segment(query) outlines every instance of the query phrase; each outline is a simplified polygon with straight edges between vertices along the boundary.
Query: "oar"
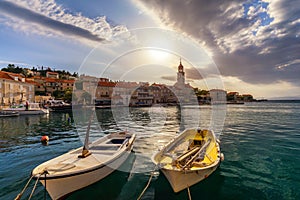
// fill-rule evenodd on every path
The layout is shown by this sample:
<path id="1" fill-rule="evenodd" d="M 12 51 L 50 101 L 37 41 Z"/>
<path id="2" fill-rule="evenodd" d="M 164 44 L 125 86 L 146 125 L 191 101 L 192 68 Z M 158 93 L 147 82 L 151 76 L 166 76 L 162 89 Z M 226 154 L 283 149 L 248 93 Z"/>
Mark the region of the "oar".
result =
<path id="1" fill-rule="evenodd" d="M 206 148 L 209 144 L 211 140 L 212 139 L 208 139 L 207 141 L 195 155 L 181 168 L 183 169 L 187 167 L 185 166 L 187 166 L 196 159 L 196 158 L 201 152 L 206 150 Z"/>

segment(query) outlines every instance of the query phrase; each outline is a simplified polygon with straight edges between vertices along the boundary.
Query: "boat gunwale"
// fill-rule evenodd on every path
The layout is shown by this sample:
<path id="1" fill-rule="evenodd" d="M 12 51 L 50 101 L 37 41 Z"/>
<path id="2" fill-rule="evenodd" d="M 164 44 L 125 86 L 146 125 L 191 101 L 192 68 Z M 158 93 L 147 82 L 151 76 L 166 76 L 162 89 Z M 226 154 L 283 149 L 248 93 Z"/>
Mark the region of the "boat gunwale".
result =
<path id="1" fill-rule="evenodd" d="M 164 167 L 165 166 L 160 167 L 160 169 L 162 169 L 170 171 L 175 171 L 187 173 L 192 172 L 199 171 L 215 167 L 216 165 L 220 164 L 221 160 L 220 157 L 221 155 L 219 146 L 217 147 L 219 151 L 218 155 L 219 155 L 215 162 L 212 163 L 212 164 L 202 167 L 185 168 L 184 169 L 178 168 L 172 168 L 172 169 Z M 159 163 L 155 161 L 156 166 Z M 157 156 L 157 154 L 154 155 Z"/>
<path id="2" fill-rule="evenodd" d="M 121 148 L 115 151 L 116 153 L 113 155 L 117 155 L 112 159 L 108 160 L 108 161 L 103 163 L 100 165 L 96 165 L 96 166 L 74 172 L 72 174 L 72 172 L 55 175 L 51 175 L 47 174 L 46 177 L 41 175 L 44 175 L 45 173 L 40 175 L 40 173 L 34 174 L 33 173 L 34 170 L 41 165 L 45 163 L 43 163 L 34 168 L 31 172 L 31 176 L 33 176 L 33 179 L 45 180 L 66 178 L 69 177 L 80 175 L 92 172 L 107 166 L 115 161 L 125 154 L 126 152 L 130 151 L 133 145 L 134 139 L 135 141 L 136 135 L 134 134 L 129 135 L 131 136 L 129 140 L 127 140 L 127 143 L 123 143 Z M 112 134 L 105 136 L 95 141 L 94 143 L 98 142 L 106 138 L 109 139 L 111 135 Z M 81 147 L 78 148 L 61 155 L 62 156 L 66 154 L 70 154 L 83 148 Z M 57 157 L 46 162 L 48 162 L 54 159 L 59 158 Z M 124 149 L 122 152 L 121 150 L 124 148 Z"/>
<path id="3" fill-rule="evenodd" d="M 164 170 L 170 171 L 174 171 L 186 173 L 190 173 L 207 169 L 215 167 L 215 166 L 220 164 L 221 160 L 221 154 L 220 147 L 219 143 L 215 137 L 214 133 L 212 130 L 208 130 L 212 133 L 214 141 L 215 145 L 216 144 L 218 151 L 218 156 L 216 160 L 212 163 L 209 165 L 201 167 L 185 168 L 184 169 L 180 168 L 174 168 L 176 167 L 171 168 L 167 168 L 164 166 L 159 166 L 159 169 Z M 180 134 L 165 145 L 164 146 L 163 148 L 154 154 L 153 154 L 151 158 L 152 162 L 156 165 L 159 165 L 160 163 L 159 161 L 155 159 L 160 153 L 160 156 L 163 156 L 163 153 L 165 153 L 166 149 L 172 145 L 175 140 L 179 141 L 186 136 L 185 135 L 185 134 L 189 134 L 188 132 L 190 131 L 197 130 L 197 128 L 189 128 L 191 129 L 186 129 Z M 203 130 L 207 130 L 209 129 L 205 129 Z"/>

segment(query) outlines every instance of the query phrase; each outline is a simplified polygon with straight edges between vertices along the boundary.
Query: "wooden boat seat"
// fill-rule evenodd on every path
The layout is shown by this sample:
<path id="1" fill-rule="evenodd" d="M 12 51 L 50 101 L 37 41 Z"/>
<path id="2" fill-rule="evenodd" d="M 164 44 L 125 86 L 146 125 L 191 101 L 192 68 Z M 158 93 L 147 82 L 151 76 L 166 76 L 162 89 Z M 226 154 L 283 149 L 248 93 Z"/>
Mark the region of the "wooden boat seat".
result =
<path id="1" fill-rule="evenodd" d="M 190 154 L 193 156 L 189 157 L 186 157 L 189 159 L 185 159 L 184 162 L 185 163 L 179 163 L 181 164 L 181 168 L 183 169 L 187 167 L 189 168 L 191 166 L 192 162 L 194 162 L 197 158 L 198 160 L 202 159 L 203 160 L 206 154 L 207 147 L 208 147 L 211 141 L 210 137 L 205 143 L 204 145 L 203 143 L 203 146 L 196 148 L 198 149 L 194 154 Z"/>
<path id="2" fill-rule="evenodd" d="M 180 162 L 183 161 L 189 157 L 193 155 L 198 151 L 199 151 L 200 147 L 198 146 L 196 147 L 195 147 L 185 152 L 176 158 L 176 162 Z"/>
<path id="3" fill-rule="evenodd" d="M 102 144 L 104 145 L 94 146 L 90 147 L 90 150 L 102 151 L 105 150 L 118 150 L 118 148 L 122 145 L 116 144 L 112 144 L 106 145 Z"/>

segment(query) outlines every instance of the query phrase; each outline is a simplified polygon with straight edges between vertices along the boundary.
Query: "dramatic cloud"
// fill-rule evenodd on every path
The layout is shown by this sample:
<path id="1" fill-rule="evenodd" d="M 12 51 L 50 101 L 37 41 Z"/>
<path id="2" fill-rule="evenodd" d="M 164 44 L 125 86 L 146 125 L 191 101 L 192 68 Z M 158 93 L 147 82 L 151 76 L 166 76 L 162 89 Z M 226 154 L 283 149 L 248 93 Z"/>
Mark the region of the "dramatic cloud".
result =
<path id="1" fill-rule="evenodd" d="M 160 20 L 163 24 L 185 33 L 196 39 L 212 56 L 222 75 L 230 77 L 236 77 L 245 82 L 252 84 L 268 84 L 279 83 L 283 81 L 300 86 L 299 76 L 300 72 L 300 3 L 296 0 L 268 0 L 249 0 L 245 1 L 235 0 L 229 1 L 215 0 L 211 1 L 197 0 L 182 1 L 180 0 L 167 1 L 161 0 L 137 0 L 136 3 L 143 9 Z"/>
<path id="2" fill-rule="evenodd" d="M 19 31 L 22 31 L 28 34 L 33 33 L 41 35 L 70 37 L 91 42 L 104 42 L 120 32 L 127 31 L 126 27 L 122 26 L 117 26 L 113 27 L 107 22 L 105 17 L 99 17 L 92 19 L 85 17 L 80 14 L 73 14 L 69 13 L 60 6 L 56 4 L 54 0 L 46 1 L 23 1 L 17 0 L 12 2 L 6 1 L 0 1 L 0 8 L 1 14 L 7 18 L 5 22 L 8 25 Z"/>

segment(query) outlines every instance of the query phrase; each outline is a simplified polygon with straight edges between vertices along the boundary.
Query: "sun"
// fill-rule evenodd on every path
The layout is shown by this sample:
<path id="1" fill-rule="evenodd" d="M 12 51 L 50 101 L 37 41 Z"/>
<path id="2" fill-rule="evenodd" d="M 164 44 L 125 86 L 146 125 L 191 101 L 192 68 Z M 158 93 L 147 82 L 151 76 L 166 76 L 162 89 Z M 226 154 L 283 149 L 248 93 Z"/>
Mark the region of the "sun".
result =
<path id="1" fill-rule="evenodd" d="M 169 58 L 170 57 L 170 53 L 166 51 L 165 51 L 162 49 L 150 49 L 152 50 L 147 50 L 147 57 L 148 55 L 151 60 L 159 61 L 163 61 Z"/>

